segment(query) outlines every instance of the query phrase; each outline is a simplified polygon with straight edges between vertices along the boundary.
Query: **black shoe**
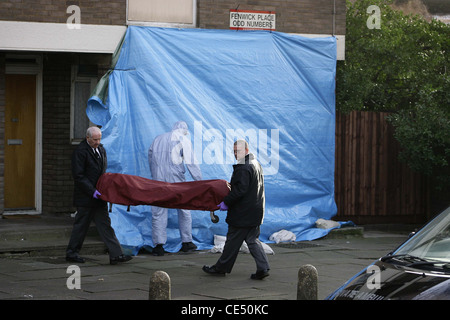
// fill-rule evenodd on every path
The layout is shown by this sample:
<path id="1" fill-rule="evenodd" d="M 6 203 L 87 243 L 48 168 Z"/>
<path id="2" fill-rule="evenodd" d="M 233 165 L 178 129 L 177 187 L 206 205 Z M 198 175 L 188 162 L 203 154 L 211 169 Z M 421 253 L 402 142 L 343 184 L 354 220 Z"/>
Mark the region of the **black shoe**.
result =
<path id="1" fill-rule="evenodd" d="M 225 276 L 225 272 L 217 270 L 215 266 L 216 265 L 210 266 L 204 265 L 206 266 L 203 266 L 202 270 L 207 273 L 211 275 L 221 276 Z"/>
<path id="2" fill-rule="evenodd" d="M 153 256 L 164 256 L 164 254 L 165 252 L 163 247 L 162 244 L 157 244 L 155 248 L 153 248 L 152 253 Z"/>
<path id="3" fill-rule="evenodd" d="M 81 263 L 85 263 L 85 259 L 79 256 L 66 256 L 66 261 L 71 262 Z"/>
<path id="4" fill-rule="evenodd" d="M 182 246 L 180 251 L 187 252 L 191 252 L 196 250 L 197 248 L 197 247 L 194 243 L 190 242 L 185 242 L 181 244 L 183 245 Z"/>
<path id="5" fill-rule="evenodd" d="M 126 262 L 132 259 L 132 257 L 128 255 L 124 255 L 122 254 L 118 256 L 113 258 L 110 258 L 110 263 L 111 265 L 115 265 L 119 262 Z"/>
<path id="6" fill-rule="evenodd" d="M 250 278 L 254 280 L 261 280 L 268 276 L 269 276 L 268 270 L 260 270 L 262 271 L 257 271 L 257 272 L 253 274 L 252 273 Z"/>

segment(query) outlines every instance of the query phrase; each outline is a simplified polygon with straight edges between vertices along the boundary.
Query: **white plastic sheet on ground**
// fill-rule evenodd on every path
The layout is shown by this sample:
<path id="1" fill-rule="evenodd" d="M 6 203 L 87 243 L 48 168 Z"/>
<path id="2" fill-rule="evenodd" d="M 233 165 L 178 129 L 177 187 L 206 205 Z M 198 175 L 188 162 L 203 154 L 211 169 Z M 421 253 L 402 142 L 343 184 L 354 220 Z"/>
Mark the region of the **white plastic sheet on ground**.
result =
<path id="1" fill-rule="evenodd" d="M 102 126 L 103 142 L 108 154 L 108 171 L 151 178 L 146 152 L 156 136 L 170 130 L 177 120 L 187 121 L 195 155 L 200 165 L 204 179 L 230 179 L 234 162 L 233 141 L 244 136 L 249 141 L 250 149 L 261 162 L 265 173 L 266 211 L 260 239 L 267 243 L 271 234 L 283 229 L 293 232 L 297 241 L 315 239 L 326 235 L 328 230 L 316 228 L 315 221 L 320 218 L 329 219 L 337 213 L 334 198 L 335 95 L 336 41 L 335 37 L 309 38 L 276 32 L 161 28 L 129 26 L 113 69 L 106 75 L 102 85 L 106 95 L 94 94 L 88 102 L 87 113 L 91 121 Z M 132 207 L 129 213 L 124 206 L 114 205 L 111 217 L 113 226 L 122 245 L 136 252 L 140 247 L 153 246 L 151 235 L 151 206 Z M 212 224 L 208 212 L 193 211 L 193 237 L 200 250 L 213 247 L 214 235 L 226 235 L 225 212 L 216 212 L 220 218 L 219 224 Z M 181 246 L 176 210 L 169 210 L 167 251 L 178 251 Z M 192 179 L 187 172 L 187 181 Z"/>

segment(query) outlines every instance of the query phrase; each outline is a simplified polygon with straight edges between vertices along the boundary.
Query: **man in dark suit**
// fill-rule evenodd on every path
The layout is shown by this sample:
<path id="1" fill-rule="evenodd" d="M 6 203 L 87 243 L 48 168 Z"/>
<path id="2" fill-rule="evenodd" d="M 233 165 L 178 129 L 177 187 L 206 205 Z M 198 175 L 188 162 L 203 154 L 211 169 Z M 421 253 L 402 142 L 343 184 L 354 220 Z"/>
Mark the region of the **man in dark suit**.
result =
<path id="1" fill-rule="evenodd" d="M 124 255 L 119 242 L 111 225 L 106 202 L 101 199 L 101 195 L 96 189 L 97 180 L 106 171 L 107 163 L 107 158 L 105 150 L 100 142 L 102 134 L 98 127 L 89 127 L 86 133 L 86 139 L 82 141 L 72 154 L 72 173 L 74 181 L 74 205 L 77 209 L 72 232 L 66 252 L 66 261 L 73 262 L 84 263 L 86 260 L 78 255 L 83 243 L 91 222 L 93 219 L 102 240 L 106 245 L 108 249 L 110 257 L 110 264 L 114 264 L 131 260 L 131 256 Z"/>
<path id="2" fill-rule="evenodd" d="M 218 260 L 215 265 L 211 266 L 204 265 L 203 269 L 206 273 L 214 275 L 224 275 L 231 272 L 239 252 L 240 247 L 245 240 L 249 250 L 256 263 L 256 273 L 251 274 L 251 279 L 257 280 L 261 280 L 268 276 L 270 267 L 266 254 L 259 239 L 260 231 L 260 226 L 263 222 L 265 207 L 265 196 L 263 171 L 261 166 L 252 153 L 249 153 L 249 148 L 248 143 L 244 140 L 239 140 L 234 143 L 234 154 L 238 164 L 233 166 L 233 173 L 231 179 L 231 191 L 218 206 L 221 211 L 228 211 L 226 221 L 228 225 L 227 236 L 222 255 Z"/>

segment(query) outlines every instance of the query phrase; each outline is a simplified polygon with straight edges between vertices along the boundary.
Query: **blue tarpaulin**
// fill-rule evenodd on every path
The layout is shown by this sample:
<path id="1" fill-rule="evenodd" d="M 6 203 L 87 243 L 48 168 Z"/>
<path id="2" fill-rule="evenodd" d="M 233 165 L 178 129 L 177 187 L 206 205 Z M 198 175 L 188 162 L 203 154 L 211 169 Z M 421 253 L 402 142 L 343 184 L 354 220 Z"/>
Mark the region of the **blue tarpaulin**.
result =
<path id="1" fill-rule="evenodd" d="M 336 38 L 332 37 L 310 38 L 276 32 L 159 28 L 130 26 L 116 54 L 113 66 L 88 102 L 87 114 L 92 122 L 102 126 L 102 140 L 108 155 L 108 172 L 130 174 L 152 179 L 146 153 L 155 137 L 170 130 L 176 121 L 183 120 L 188 124 L 193 151 L 205 179 L 230 179 L 234 162 L 233 143 L 237 138 L 244 138 L 250 143 L 250 152 L 254 153 L 261 163 L 265 172 L 266 211 L 260 239 L 268 243 L 271 234 L 283 229 L 295 233 L 297 241 L 317 239 L 327 234 L 327 230 L 315 228 L 317 218 L 329 219 L 336 214 L 334 195 L 335 107 Z M 129 213 L 125 206 L 114 205 L 110 216 L 120 244 L 136 253 L 141 247 L 152 246 L 151 206 L 134 206 Z M 216 224 L 210 222 L 209 212 L 192 211 L 193 238 L 199 249 L 212 248 L 214 235 L 226 235 L 225 212 L 216 211 L 221 221 Z M 181 247 L 176 211 L 171 209 L 169 213 L 167 251 L 178 251 Z M 187 171 L 186 180 L 193 180 Z"/>

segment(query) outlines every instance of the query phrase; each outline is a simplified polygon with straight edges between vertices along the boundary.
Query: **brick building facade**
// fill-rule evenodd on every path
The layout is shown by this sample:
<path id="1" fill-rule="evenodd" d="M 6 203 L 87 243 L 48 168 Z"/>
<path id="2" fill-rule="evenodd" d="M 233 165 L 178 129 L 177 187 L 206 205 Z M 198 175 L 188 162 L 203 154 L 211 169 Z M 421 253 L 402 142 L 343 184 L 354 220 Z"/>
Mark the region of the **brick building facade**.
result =
<path id="1" fill-rule="evenodd" d="M 187 15 L 193 22 L 188 27 L 215 29 L 229 29 L 230 9 L 268 11 L 276 13 L 276 31 L 308 35 L 336 35 L 338 40 L 338 56 L 343 59 L 345 36 L 345 0 L 287 0 L 283 1 L 253 0 L 236 1 L 220 0 L 111 0 L 107 1 L 93 0 L 7 0 L 0 3 L 0 214 L 23 213 L 48 213 L 53 214 L 73 212 L 72 199 L 73 185 L 70 166 L 70 157 L 80 138 L 76 128 L 80 126 L 78 110 L 78 96 L 84 96 L 91 85 L 95 85 L 92 79 L 98 79 L 108 70 L 115 47 L 130 24 L 159 25 L 159 20 L 133 22 L 127 14 L 133 12 L 129 6 L 135 6 L 143 12 L 172 3 L 175 7 L 169 8 L 171 14 L 179 1 L 191 2 L 192 12 L 187 11 Z M 22 127 L 22 114 L 15 114 L 16 110 L 22 107 L 26 95 L 31 96 L 34 112 L 29 123 Z M 21 135 L 25 131 L 30 131 L 31 146 L 28 152 L 17 151 L 28 143 Z M 164 22 L 161 26 L 180 27 L 180 22 Z M 80 23 L 79 29 L 66 23 Z M 27 162 L 31 169 L 22 165 L 23 160 Z M 31 79 L 30 86 L 24 83 Z"/>

